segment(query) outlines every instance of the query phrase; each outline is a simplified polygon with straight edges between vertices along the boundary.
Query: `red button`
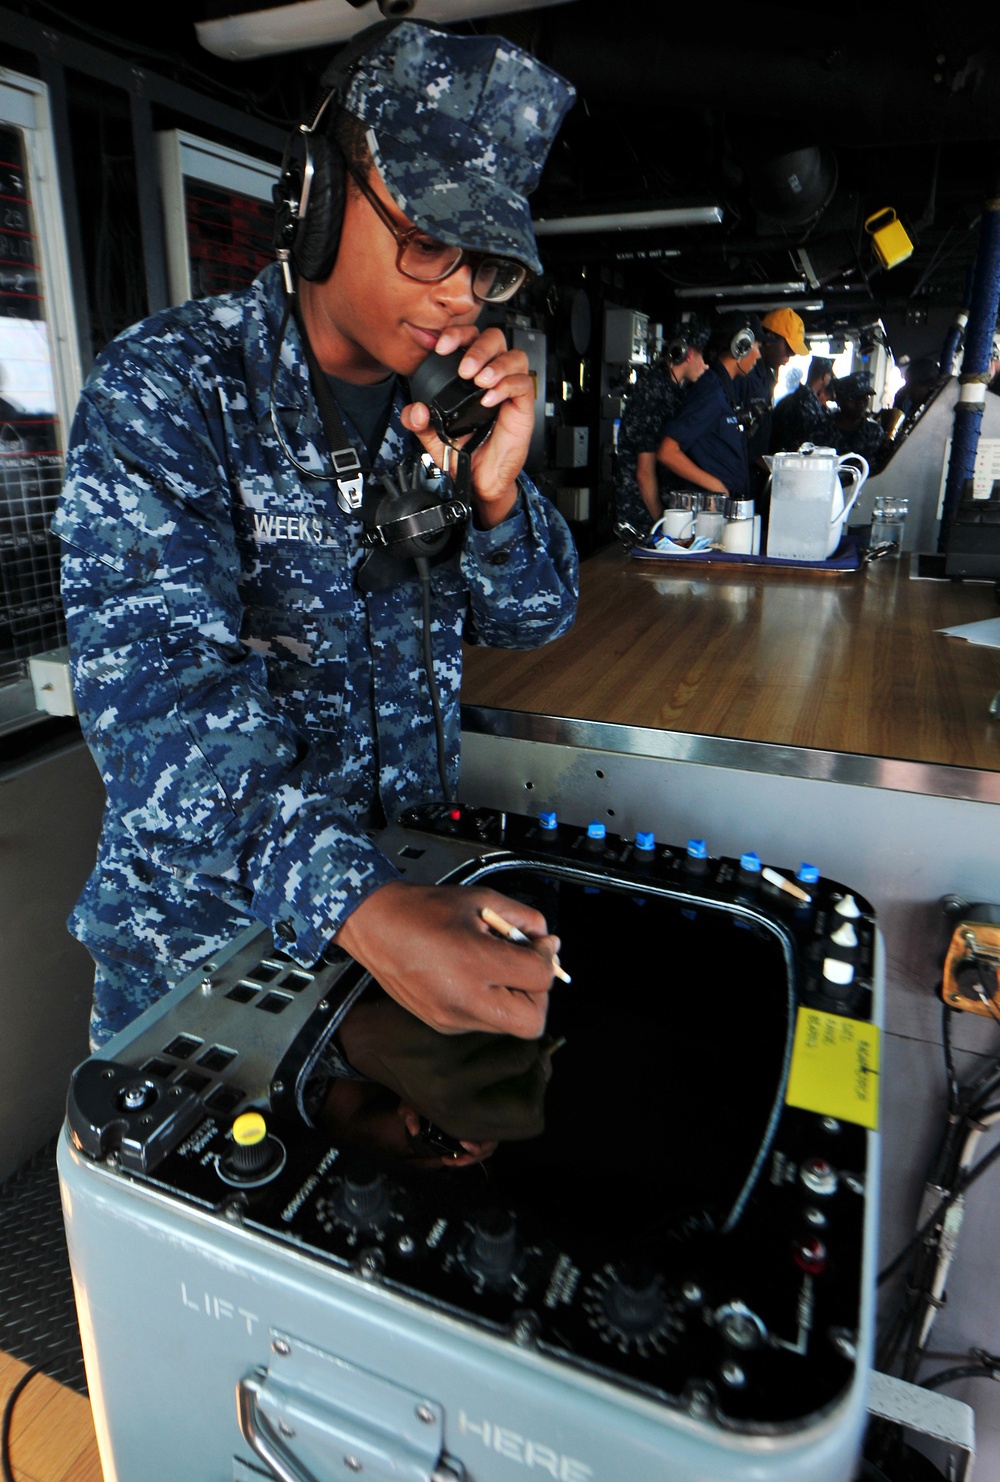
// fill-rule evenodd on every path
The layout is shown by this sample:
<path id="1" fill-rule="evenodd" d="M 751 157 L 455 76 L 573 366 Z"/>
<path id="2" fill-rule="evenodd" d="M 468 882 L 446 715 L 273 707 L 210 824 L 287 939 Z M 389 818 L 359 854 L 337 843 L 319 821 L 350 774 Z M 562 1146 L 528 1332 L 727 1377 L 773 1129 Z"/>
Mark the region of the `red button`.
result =
<path id="1" fill-rule="evenodd" d="M 821 1274 L 826 1268 L 826 1257 L 827 1253 L 825 1245 L 817 1239 L 812 1239 L 801 1242 L 796 1246 L 793 1254 L 796 1264 L 804 1271 L 810 1274 Z"/>

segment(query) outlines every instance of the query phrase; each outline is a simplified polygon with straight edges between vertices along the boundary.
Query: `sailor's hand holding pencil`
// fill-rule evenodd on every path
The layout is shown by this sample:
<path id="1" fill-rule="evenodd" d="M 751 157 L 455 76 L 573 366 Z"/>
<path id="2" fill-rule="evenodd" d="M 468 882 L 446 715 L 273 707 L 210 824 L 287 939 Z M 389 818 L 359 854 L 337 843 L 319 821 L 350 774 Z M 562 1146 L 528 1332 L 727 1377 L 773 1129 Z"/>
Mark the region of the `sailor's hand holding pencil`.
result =
<path id="1" fill-rule="evenodd" d="M 365 967 L 391 997 L 437 1031 L 453 1034 L 481 1029 L 535 1040 L 544 1032 L 549 994 L 555 978 L 571 981 L 559 961 L 560 939 L 549 933 L 545 917 L 535 909 L 490 889 L 477 886 L 422 886 L 395 879 L 383 885 L 366 897 L 340 927 L 334 940 Z"/>
<path id="2" fill-rule="evenodd" d="M 512 942 L 525 945 L 532 945 L 531 939 L 525 933 L 505 919 L 489 906 L 484 906 L 480 913 L 482 918 L 491 929 Z M 557 955 L 552 956 L 552 970 L 554 975 L 565 983 L 571 983 L 572 979 L 561 966 Z"/>

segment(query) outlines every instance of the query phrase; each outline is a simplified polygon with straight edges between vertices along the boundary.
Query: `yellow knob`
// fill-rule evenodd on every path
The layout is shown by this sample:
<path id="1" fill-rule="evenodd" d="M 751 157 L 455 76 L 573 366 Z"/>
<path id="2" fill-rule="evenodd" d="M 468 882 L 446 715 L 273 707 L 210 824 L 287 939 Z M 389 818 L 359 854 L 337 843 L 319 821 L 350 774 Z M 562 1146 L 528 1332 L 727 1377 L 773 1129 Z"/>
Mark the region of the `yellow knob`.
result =
<path id="1" fill-rule="evenodd" d="M 261 1142 L 267 1135 L 267 1129 L 263 1116 L 256 1112 L 246 1112 L 237 1117 L 233 1124 L 232 1135 L 235 1142 L 242 1146 L 253 1146 Z"/>

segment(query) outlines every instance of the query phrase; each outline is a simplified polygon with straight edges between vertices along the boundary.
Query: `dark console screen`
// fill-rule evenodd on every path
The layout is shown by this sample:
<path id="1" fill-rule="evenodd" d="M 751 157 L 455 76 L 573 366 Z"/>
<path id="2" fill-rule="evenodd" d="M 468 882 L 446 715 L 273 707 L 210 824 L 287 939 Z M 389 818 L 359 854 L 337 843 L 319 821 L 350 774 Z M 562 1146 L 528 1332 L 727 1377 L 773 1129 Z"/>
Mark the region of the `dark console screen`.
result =
<path id="1" fill-rule="evenodd" d="M 504 876 L 495 887 L 538 906 L 563 942 L 561 959 L 574 982 L 554 985 L 547 1029 L 566 1040 L 552 1058 L 543 1137 L 512 1149 L 502 1165 L 519 1200 L 559 1209 L 571 1225 L 591 1225 L 597 1233 L 630 1231 L 636 1245 L 650 1239 L 661 1250 L 665 1234 L 706 1218 L 720 1231 L 737 1218 L 741 1200 L 761 1156 L 782 1093 L 790 1024 L 788 972 L 777 933 L 721 908 L 694 907 L 654 896 L 518 874 Z"/>
<path id="2" fill-rule="evenodd" d="M 556 1239 L 558 1231 L 660 1262 L 672 1242 L 735 1228 L 766 1155 L 783 1094 L 791 1025 L 789 971 L 782 937 L 753 913 L 623 888 L 519 865 L 476 880 L 541 910 L 562 941 L 561 962 L 573 981 L 553 985 L 545 1037 L 534 1044 L 486 1034 L 445 1038 L 411 1022 L 412 1043 L 406 1051 L 391 1050 L 383 1065 L 401 1053 L 408 1068 L 385 1076 L 437 1131 L 495 1148 L 474 1168 L 448 1170 L 441 1176 L 469 1183 L 472 1197 L 538 1215 Z M 400 1009 L 385 1003 L 383 1018 L 396 1045 Z M 349 1054 L 355 1031 L 349 1016 L 341 1037 Z M 424 1064 L 417 1070 L 416 1041 L 424 1041 Z"/>

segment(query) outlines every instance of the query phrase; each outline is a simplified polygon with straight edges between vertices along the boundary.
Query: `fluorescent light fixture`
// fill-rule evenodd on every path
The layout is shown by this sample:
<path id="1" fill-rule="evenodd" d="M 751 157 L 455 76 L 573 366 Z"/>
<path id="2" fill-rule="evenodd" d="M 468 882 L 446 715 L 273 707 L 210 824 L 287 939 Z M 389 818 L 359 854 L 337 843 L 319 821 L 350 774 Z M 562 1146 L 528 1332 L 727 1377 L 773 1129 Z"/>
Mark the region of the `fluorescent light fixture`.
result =
<path id="1" fill-rule="evenodd" d="M 679 298 L 701 298 L 709 296 L 720 297 L 738 297 L 742 295 L 766 295 L 800 293 L 804 292 L 806 286 L 799 280 L 794 282 L 711 285 L 697 288 L 681 288 L 676 290 L 675 296 Z"/>
<path id="2" fill-rule="evenodd" d="M 357 7 L 346 0 L 297 0 L 297 3 L 279 4 L 267 9 L 248 11 L 196 23 L 195 28 L 199 43 L 208 51 L 227 60 L 269 56 L 344 41 L 380 18 L 376 4 Z M 444 25 L 461 21 L 567 3 L 567 0 L 416 0 L 412 13 L 413 20 Z"/>
<path id="3" fill-rule="evenodd" d="M 766 313 L 776 309 L 791 307 L 797 310 L 813 312 L 821 311 L 825 306 L 823 300 L 815 299 L 810 300 L 785 298 L 777 301 L 755 299 L 733 303 L 732 308 L 745 312 Z"/>
<path id="4" fill-rule="evenodd" d="M 604 214 L 534 220 L 533 226 L 536 236 L 564 235 L 608 231 L 643 230 L 652 228 L 719 224 L 722 220 L 722 209 L 716 205 L 668 208 L 634 212 L 613 212 Z"/>

